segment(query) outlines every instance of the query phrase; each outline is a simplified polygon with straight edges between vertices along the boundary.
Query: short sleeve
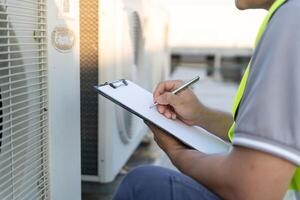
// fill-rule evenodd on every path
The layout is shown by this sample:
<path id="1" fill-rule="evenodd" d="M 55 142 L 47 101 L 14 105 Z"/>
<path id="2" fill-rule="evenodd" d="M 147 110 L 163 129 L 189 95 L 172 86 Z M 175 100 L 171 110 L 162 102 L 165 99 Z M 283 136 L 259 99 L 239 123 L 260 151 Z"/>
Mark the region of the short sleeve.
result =
<path id="1" fill-rule="evenodd" d="M 233 145 L 238 145 L 266 152 L 290 161 L 296 165 L 300 166 L 300 19 L 300 2 L 291 0 L 281 7 L 273 16 L 253 56 L 252 63 L 243 98 L 240 104 L 236 120 L 235 133 L 233 140 Z"/>

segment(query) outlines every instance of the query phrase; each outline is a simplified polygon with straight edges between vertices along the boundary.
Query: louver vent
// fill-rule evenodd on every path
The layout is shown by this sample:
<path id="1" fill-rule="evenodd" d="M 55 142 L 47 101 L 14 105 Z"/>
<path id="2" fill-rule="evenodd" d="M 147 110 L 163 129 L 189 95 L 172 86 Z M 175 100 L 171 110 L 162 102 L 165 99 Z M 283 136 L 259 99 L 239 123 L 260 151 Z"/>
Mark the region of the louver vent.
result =
<path id="1" fill-rule="evenodd" d="M 46 0 L 0 0 L 0 146 L 0 200 L 13 199 L 49 199 L 48 168 L 48 146 L 47 101 L 47 85 L 46 18 Z"/>
<path id="2" fill-rule="evenodd" d="M 98 175 L 98 102 L 98 94 L 91 88 L 99 83 L 98 79 L 99 57 L 98 47 L 99 43 L 98 34 L 98 30 L 100 21 L 98 15 L 98 8 L 101 1 L 95 0 L 81 0 L 80 3 L 80 51 L 80 69 L 81 105 L 81 158 L 82 174 L 91 175 Z"/>
<path id="3" fill-rule="evenodd" d="M 128 23 L 128 30 L 124 31 L 129 31 L 130 41 L 132 46 L 128 51 L 133 54 L 131 55 L 133 59 L 131 63 L 121 63 L 128 66 L 123 67 L 123 73 L 121 78 L 128 78 L 132 80 L 136 81 L 139 83 L 143 83 L 143 77 L 141 76 L 144 72 L 144 59 L 143 61 L 144 53 L 144 38 L 141 20 L 138 12 L 134 11 L 128 11 L 128 21 L 126 20 L 123 21 L 124 24 Z M 116 112 L 119 134 L 121 139 L 124 144 L 128 144 L 139 134 L 145 129 L 142 126 L 142 130 L 138 130 L 135 123 L 141 123 L 141 121 L 136 119 L 138 118 L 129 112 L 118 106 L 116 106 Z M 128 77 L 128 73 L 132 73 Z M 128 44 L 126 43 L 123 45 L 125 46 Z M 124 36 L 125 38 L 125 33 Z"/>
<path id="4" fill-rule="evenodd" d="M 142 64 L 141 62 L 141 58 L 143 55 L 144 48 L 143 33 L 141 22 L 141 20 L 138 13 L 137 12 L 133 12 L 131 18 L 131 25 L 132 37 L 134 53 L 134 62 L 137 66 Z"/>

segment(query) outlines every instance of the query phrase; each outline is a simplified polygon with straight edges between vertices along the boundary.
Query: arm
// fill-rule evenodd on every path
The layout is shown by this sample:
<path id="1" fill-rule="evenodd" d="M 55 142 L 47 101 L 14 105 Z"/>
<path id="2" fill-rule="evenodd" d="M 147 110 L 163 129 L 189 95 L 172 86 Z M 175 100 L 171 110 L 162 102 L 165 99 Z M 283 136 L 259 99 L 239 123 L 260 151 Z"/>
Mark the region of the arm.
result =
<path id="1" fill-rule="evenodd" d="M 162 114 L 168 118 L 173 119 L 178 118 L 184 122 L 189 125 L 193 125 L 200 126 L 211 132 L 223 139 L 226 140 L 228 139 L 227 134 L 228 131 L 233 122 L 232 116 L 229 114 L 224 112 L 209 108 L 203 105 L 194 94 L 191 90 L 186 90 L 181 92 L 177 95 L 172 94 L 171 92 L 182 84 L 182 81 L 166 81 L 159 84 L 155 90 L 154 95 L 154 101 L 158 103 L 158 111 Z"/>
<path id="2" fill-rule="evenodd" d="M 271 155 L 254 150 L 240 147 L 235 147 L 229 154 L 223 155 L 207 155 L 195 150 L 188 149 L 175 139 L 164 133 L 156 127 L 150 124 L 148 124 L 153 131 L 155 139 L 158 144 L 167 154 L 175 166 L 181 171 L 207 187 L 224 199 L 231 200 L 241 199 L 246 200 L 278 200 L 282 199 L 288 188 L 289 183 L 294 173 L 295 167 L 294 165 L 287 161 Z"/>
<path id="3" fill-rule="evenodd" d="M 257 200 L 261 199 L 266 200 L 279 200 L 283 199 L 295 170 L 295 166 L 287 161 L 264 153 L 253 150 L 240 147 L 235 147 L 231 153 L 227 155 L 206 155 L 197 151 L 184 149 L 173 152 L 169 154 L 172 161 L 176 167 L 184 173 L 200 182 L 225 199 L 230 199 Z"/>
<path id="4" fill-rule="evenodd" d="M 221 111 L 207 107 L 202 107 L 201 111 L 199 111 L 199 116 L 196 124 L 194 125 L 200 126 L 212 133 L 213 133 L 224 140 L 228 140 L 228 131 L 233 123 L 233 118 L 231 114 Z"/>

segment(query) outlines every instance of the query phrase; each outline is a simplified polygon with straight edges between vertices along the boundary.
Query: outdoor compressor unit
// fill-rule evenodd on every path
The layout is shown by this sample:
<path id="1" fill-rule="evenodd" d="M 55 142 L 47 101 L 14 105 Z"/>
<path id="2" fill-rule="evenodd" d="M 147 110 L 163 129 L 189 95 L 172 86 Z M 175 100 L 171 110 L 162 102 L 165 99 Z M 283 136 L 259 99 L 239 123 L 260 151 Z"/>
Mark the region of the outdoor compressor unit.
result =
<path id="1" fill-rule="evenodd" d="M 53 1 L 41 0 L 0 0 L 0 196 L 0 200 L 35 199 L 80 199 L 80 169 L 79 95 L 79 53 L 78 44 L 79 24 L 77 15 L 79 6 L 77 1 L 72 2 L 67 0 L 62 1 L 58 0 Z"/>
<path id="2" fill-rule="evenodd" d="M 47 198 L 49 194 L 49 172 L 48 149 L 49 140 L 47 103 L 48 101 L 47 86 L 46 39 L 46 21 L 45 2 L 24 2 L 11 0 L 6 2 L 0 1 L 0 8 L 0 116 L 0 199 L 20 199 L 26 197 L 43 197 Z"/>
<path id="3" fill-rule="evenodd" d="M 81 124 L 82 178 L 84 181 L 105 182 L 112 182 L 116 176 L 142 140 L 148 130 L 143 121 L 125 110 L 101 97 L 93 90 L 93 86 L 99 84 L 109 81 L 125 78 L 134 81 L 151 92 L 153 84 L 154 77 L 161 77 L 162 71 L 167 71 L 167 65 L 151 66 L 154 52 L 159 49 L 155 49 L 150 45 L 156 41 L 149 39 L 151 29 L 148 25 L 152 18 L 146 15 L 148 9 L 142 1 L 138 0 L 81 0 L 81 64 Z"/>

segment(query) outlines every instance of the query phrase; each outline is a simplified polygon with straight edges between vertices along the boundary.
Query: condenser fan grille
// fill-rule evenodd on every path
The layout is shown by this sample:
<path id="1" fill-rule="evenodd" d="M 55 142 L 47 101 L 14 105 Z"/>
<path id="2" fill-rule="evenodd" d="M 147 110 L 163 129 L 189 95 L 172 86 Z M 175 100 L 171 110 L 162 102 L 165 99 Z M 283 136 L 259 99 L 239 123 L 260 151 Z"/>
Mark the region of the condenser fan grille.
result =
<path id="1" fill-rule="evenodd" d="M 49 199 L 48 168 L 48 139 L 47 108 L 47 89 L 46 30 L 46 0 L 0 0 L 0 199 Z"/>
<path id="2" fill-rule="evenodd" d="M 143 60 L 145 48 L 144 39 L 144 35 L 142 23 L 141 18 L 138 12 L 134 11 L 133 11 L 130 16 L 130 21 L 129 19 L 130 27 L 131 37 L 133 49 L 134 57 L 134 63 L 137 68 L 142 68 L 144 64 Z"/>
<path id="3" fill-rule="evenodd" d="M 140 57 L 143 50 L 143 35 L 141 23 L 140 18 L 137 12 L 133 12 L 132 15 L 132 26 L 131 30 L 133 35 L 132 37 L 134 52 L 134 61 L 137 66 L 141 64 L 140 61 Z"/>
<path id="4" fill-rule="evenodd" d="M 122 70 L 122 78 L 128 78 L 137 82 L 140 84 L 143 84 L 143 80 L 144 66 L 143 60 L 144 52 L 144 42 L 143 29 L 141 19 L 137 11 L 128 11 L 128 18 L 130 37 L 133 53 L 133 63 L 126 64 L 130 66 L 125 66 Z M 137 117 L 132 114 L 126 110 L 116 105 L 116 112 L 119 134 L 121 139 L 124 144 L 129 144 L 135 136 L 142 132 L 136 125 L 143 122 L 137 121 Z M 126 76 L 129 72 L 133 77 L 128 77 Z M 126 65 L 125 62 L 122 62 L 123 65 Z M 143 129 L 145 127 L 140 127 Z M 133 66 L 129 65 L 133 64 Z"/>

